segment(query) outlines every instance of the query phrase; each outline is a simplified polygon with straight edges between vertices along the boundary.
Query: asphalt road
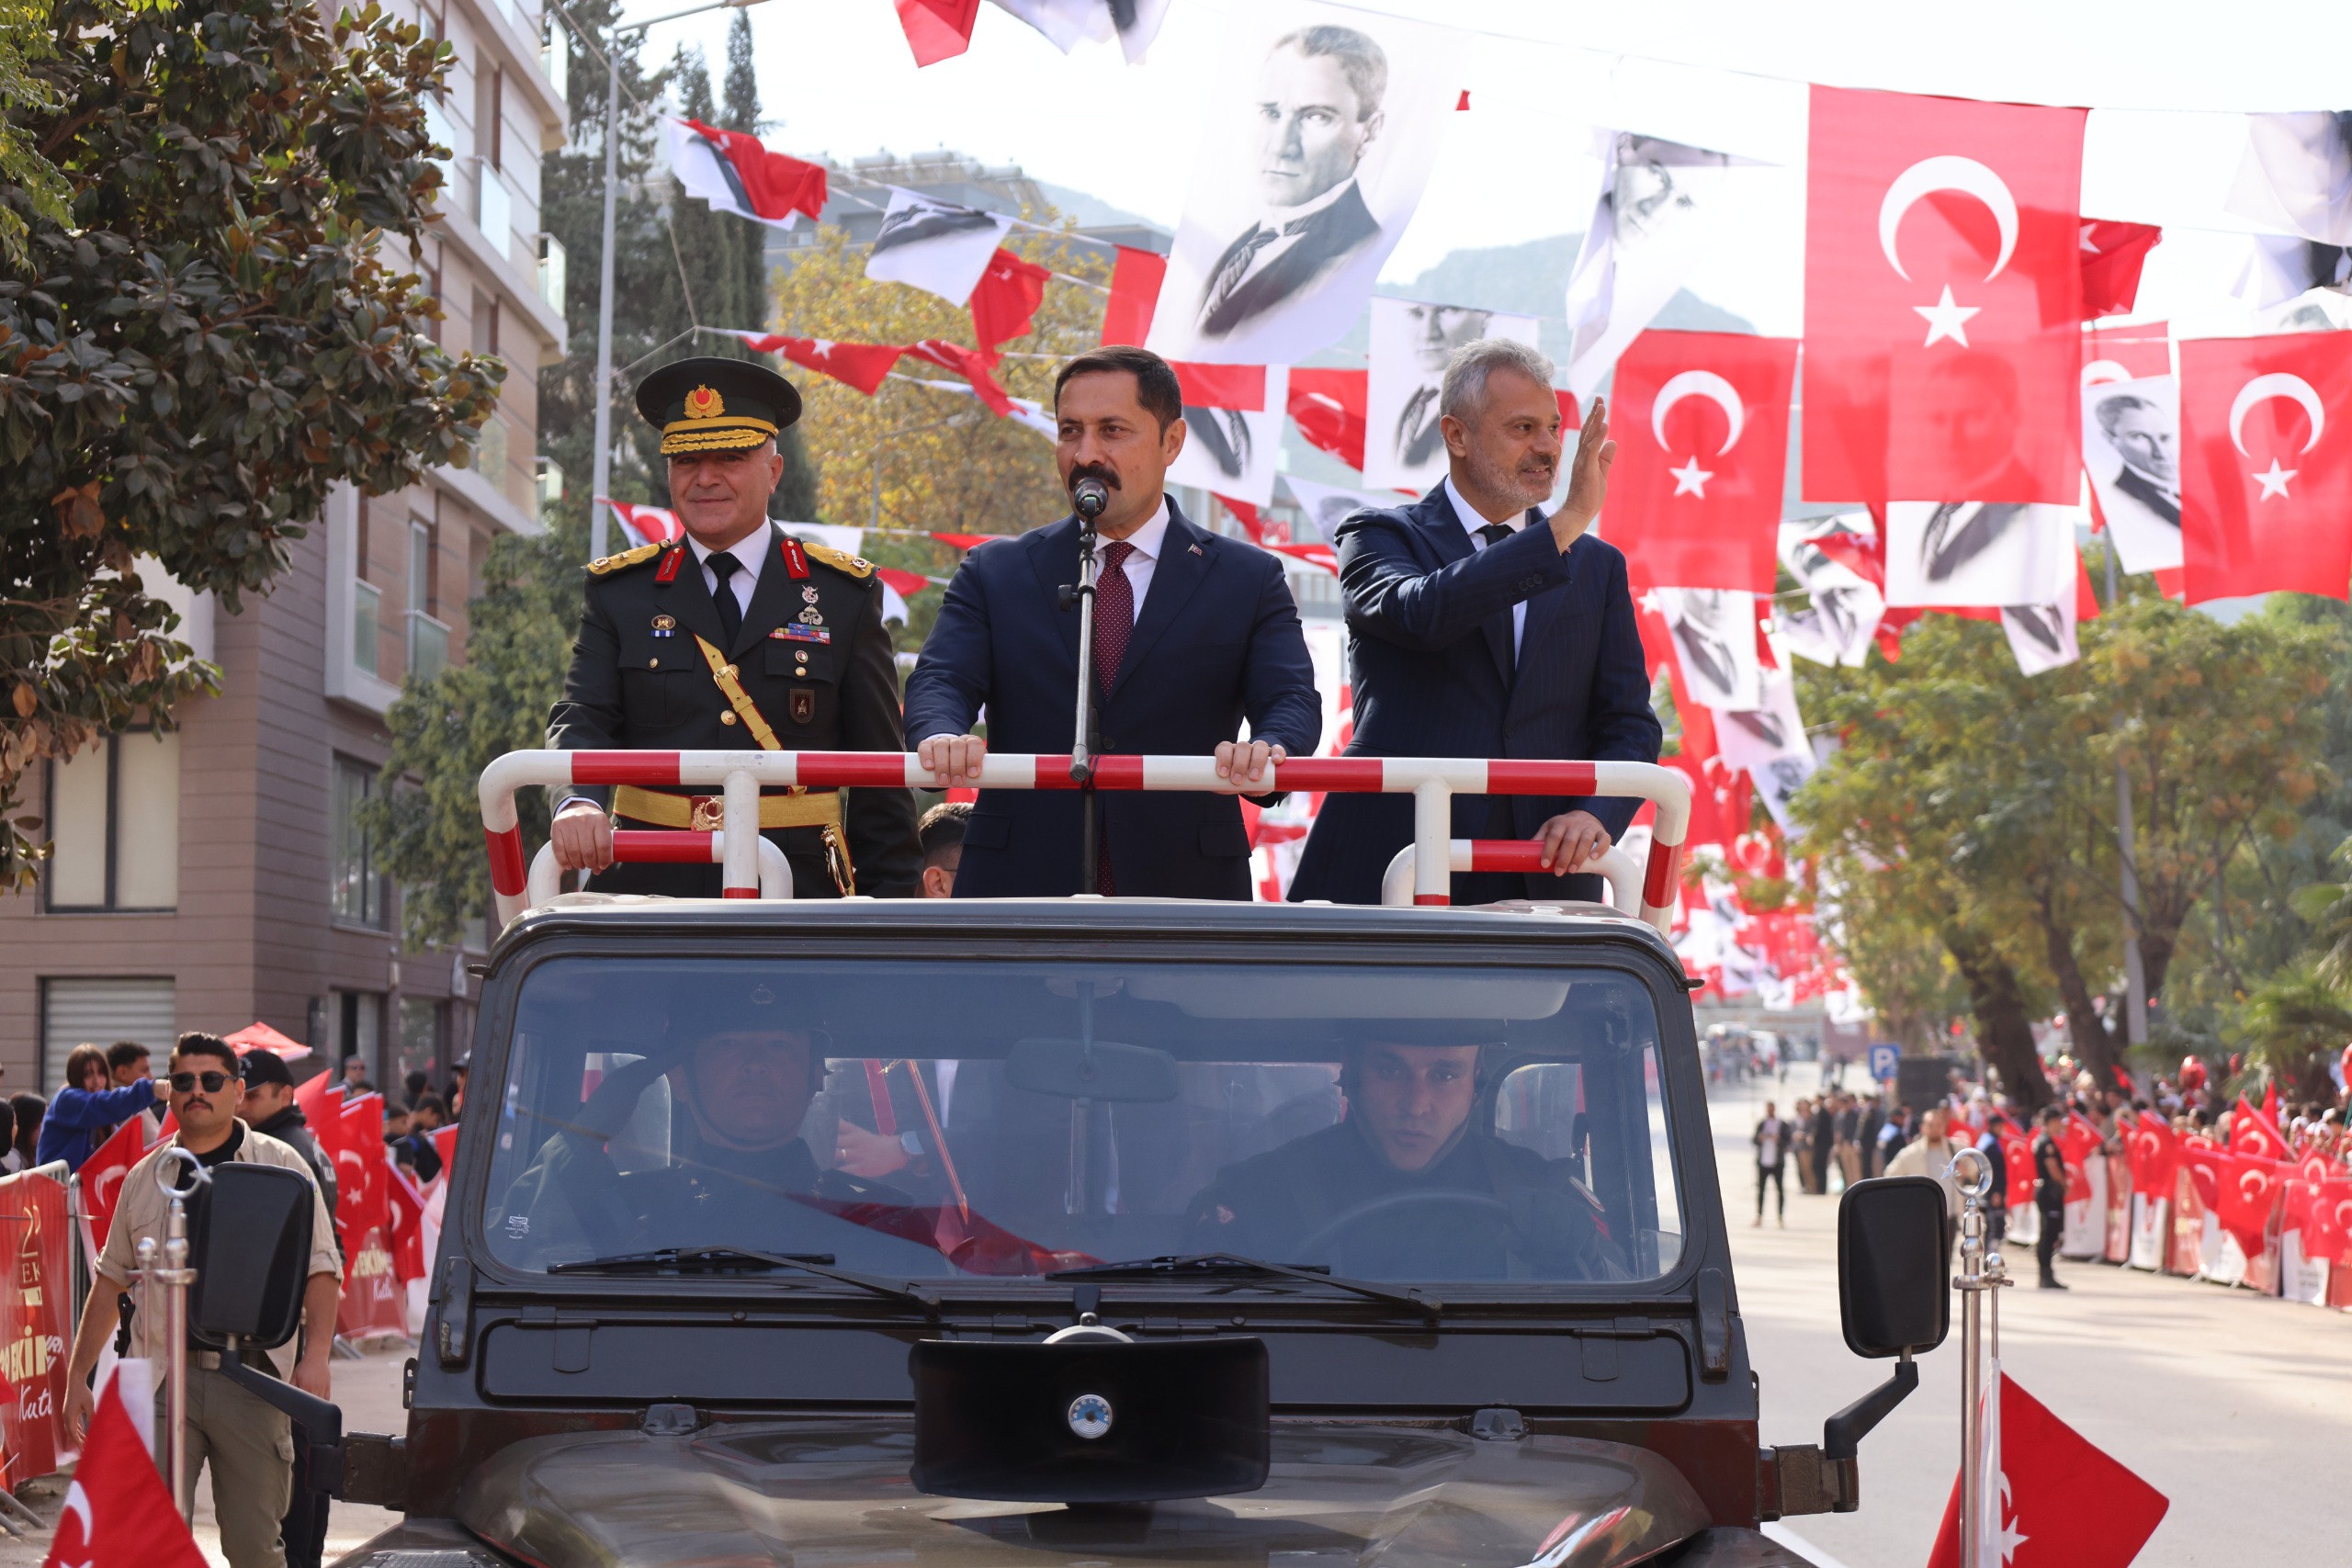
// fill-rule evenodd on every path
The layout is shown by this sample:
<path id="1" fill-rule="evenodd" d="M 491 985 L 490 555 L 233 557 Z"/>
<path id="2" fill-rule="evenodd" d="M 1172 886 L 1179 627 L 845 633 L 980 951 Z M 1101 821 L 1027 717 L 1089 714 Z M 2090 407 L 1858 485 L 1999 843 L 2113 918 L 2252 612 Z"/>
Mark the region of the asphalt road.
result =
<path id="1" fill-rule="evenodd" d="M 2059 1264 L 2067 1292 L 2036 1291 L 2029 1255 L 2009 1261 L 2025 1283 L 2001 1292 L 2001 1355 L 2006 1371 L 2057 1416 L 2169 1497 L 2172 1507 L 2137 1562 L 2144 1568 L 2352 1561 L 2343 1508 L 2352 1438 L 2352 1316 L 2199 1282 L 2089 1263 Z M 1796 1094 L 1812 1092 L 1815 1069 L 1798 1065 L 1786 1086 L 1754 1082 L 1719 1088 L 1711 1106 L 1718 1167 L 1732 1220 L 1739 1302 L 1761 1388 L 1763 1442 L 1819 1442 L 1823 1419 L 1882 1380 L 1890 1365 L 1854 1359 L 1841 1339 L 1835 1273 L 1835 1198 L 1790 1192 L 1787 1227 L 1754 1228 L 1752 1128 L 1769 1094 L 1785 1114 Z M 1862 1443 L 1860 1511 L 1787 1520 L 1783 1538 L 1829 1568 L 1915 1568 L 1925 1562 L 1957 1471 L 1960 1448 L 1958 1310 L 1952 1340 L 1921 1360 L 1921 1387 Z"/>

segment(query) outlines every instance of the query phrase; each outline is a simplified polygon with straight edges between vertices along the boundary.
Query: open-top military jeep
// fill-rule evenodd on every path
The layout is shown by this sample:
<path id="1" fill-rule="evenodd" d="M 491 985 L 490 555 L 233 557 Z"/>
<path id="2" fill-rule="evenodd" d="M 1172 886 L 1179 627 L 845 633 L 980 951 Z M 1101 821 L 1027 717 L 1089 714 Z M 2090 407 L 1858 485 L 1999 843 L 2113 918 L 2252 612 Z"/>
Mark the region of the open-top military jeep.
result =
<path id="1" fill-rule="evenodd" d="M 1148 900 L 676 900 L 556 895 L 528 908 L 511 789 L 658 772 L 673 785 L 721 784 L 735 821 L 752 797 L 745 783 L 898 783 L 910 759 L 525 752 L 483 789 L 507 926 L 487 965 L 470 1083 L 405 1435 L 345 1440 L 344 1495 L 401 1508 L 407 1521 L 345 1561 L 371 1564 L 693 1565 L 1238 1563 L 1258 1568 L 1796 1563 L 1757 1523 L 1858 1503 L 1854 1440 L 1911 1385 L 1908 1353 L 1940 1337 L 1940 1240 L 1849 1225 L 1848 1337 L 1862 1353 L 1905 1357 L 1896 1379 L 1837 1420 L 1821 1446 L 1761 1448 L 1684 973 L 1661 931 L 1688 805 L 1676 773 L 1621 767 L 1597 782 L 1661 802 L 1638 915 L 1580 902 L 1468 908 L 1231 905 Z M 1424 801 L 1410 881 L 1439 903 L 1448 863 L 1515 852 L 1444 845 L 1444 795 L 1461 789 L 1594 787 L 1591 764 L 1285 763 L 1283 788 L 1410 788 Z M 1192 760 L 1103 759 L 1099 786 L 1196 787 Z M 718 834 L 706 852 L 746 892 L 759 877 L 753 840 Z M 990 782 L 1052 780 L 1057 759 L 989 758 Z"/>

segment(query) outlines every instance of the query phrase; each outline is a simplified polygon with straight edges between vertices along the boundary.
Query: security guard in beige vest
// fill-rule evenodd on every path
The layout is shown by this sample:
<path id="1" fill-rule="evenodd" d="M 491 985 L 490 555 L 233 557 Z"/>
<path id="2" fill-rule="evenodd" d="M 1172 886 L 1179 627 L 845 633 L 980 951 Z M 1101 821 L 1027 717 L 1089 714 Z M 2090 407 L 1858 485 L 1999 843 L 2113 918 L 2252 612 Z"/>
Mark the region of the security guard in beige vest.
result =
<path id="1" fill-rule="evenodd" d="M 650 373 L 637 389 L 639 412 L 662 431 L 673 508 L 686 530 L 682 541 L 628 550 L 590 563 L 583 615 L 563 694 L 550 713 L 548 745 L 566 750 L 902 750 L 893 644 L 881 621 L 882 596 L 869 562 L 786 534 L 765 513 L 783 469 L 775 434 L 799 417 L 800 397 L 784 378 L 747 361 L 704 357 L 676 362 Z M 920 889 L 921 858 L 912 798 L 904 788 L 846 791 L 766 791 L 761 805 L 762 829 L 790 859 L 797 898 L 852 893 L 910 897 Z M 617 787 L 610 792 L 576 787 L 558 806 L 550 839 L 563 868 L 593 870 L 596 890 L 717 897 L 721 888 L 718 866 L 612 863 L 612 827 L 718 828 L 718 794 Z"/>

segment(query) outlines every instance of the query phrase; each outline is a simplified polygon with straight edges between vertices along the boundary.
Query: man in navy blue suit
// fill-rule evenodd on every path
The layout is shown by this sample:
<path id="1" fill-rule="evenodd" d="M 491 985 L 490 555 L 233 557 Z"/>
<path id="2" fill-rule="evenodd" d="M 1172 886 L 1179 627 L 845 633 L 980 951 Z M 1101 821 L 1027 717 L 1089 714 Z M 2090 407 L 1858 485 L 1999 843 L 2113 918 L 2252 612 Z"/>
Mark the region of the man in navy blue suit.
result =
<path id="1" fill-rule="evenodd" d="M 1355 728 L 1348 755 L 1657 761 L 1661 741 L 1622 553 L 1587 532 L 1601 506 L 1614 448 L 1599 399 L 1581 433 L 1565 503 L 1547 519 L 1539 507 L 1554 488 L 1563 447 L 1549 359 L 1510 340 L 1482 339 L 1462 346 L 1448 363 L 1440 395 L 1441 425 L 1450 457 L 1449 477 L 1412 506 L 1356 512 L 1334 534 L 1346 605 Z M 1545 873 L 1455 874 L 1451 894 L 1456 904 L 1532 897 L 1600 897 L 1599 877 L 1566 874 L 1606 849 L 1639 807 L 1631 798 L 1455 797 L 1453 837 L 1543 840 Z M 1389 859 L 1413 838 L 1409 795 L 1329 795 L 1304 850 L 1290 897 L 1376 904 Z"/>
<path id="2" fill-rule="evenodd" d="M 1164 475 L 1186 439 L 1178 378 L 1164 360 L 1139 347 L 1105 347 L 1069 360 L 1056 378 L 1057 463 L 1066 491 L 1090 476 L 1108 487 L 1109 502 L 1100 518 L 1093 656 L 1100 752 L 1214 756 L 1227 790 L 1218 794 L 1104 792 L 1095 886 L 1081 886 L 1081 811 L 1087 797 L 1071 791 L 981 791 L 966 826 L 956 897 L 1060 896 L 1078 893 L 1248 899 L 1250 849 L 1237 797 L 1290 753 L 1311 755 L 1321 733 L 1321 709 L 1297 612 L 1276 556 L 1194 525 L 1164 493 Z M 906 688 L 905 739 L 943 788 L 977 779 L 989 744 L 1007 752 L 1067 753 L 1074 739 L 1079 611 L 1059 608 L 1060 588 L 1079 581 L 1079 522 L 1072 516 L 1019 536 L 975 547 L 948 586 L 938 617 Z M 985 708 L 988 739 L 969 733 Z M 1244 717 L 1253 739 L 1236 741 Z"/>

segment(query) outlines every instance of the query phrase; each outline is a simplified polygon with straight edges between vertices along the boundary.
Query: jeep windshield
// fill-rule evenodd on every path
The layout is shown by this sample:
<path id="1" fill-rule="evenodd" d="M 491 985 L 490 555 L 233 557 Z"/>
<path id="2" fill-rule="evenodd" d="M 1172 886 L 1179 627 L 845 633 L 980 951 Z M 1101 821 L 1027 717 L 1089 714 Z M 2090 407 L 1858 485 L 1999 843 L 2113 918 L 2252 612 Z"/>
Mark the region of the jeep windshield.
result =
<path id="1" fill-rule="evenodd" d="M 1174 1258 L 1222 1260 L 1159 1272 L 1230 1290 L 1301 1288 L 1249 1260 L 1363 1281 L 1628 1281 L 1657 1278 L 1678 1260 L 1683 1228 L 1659 1079 L 1657 1015 L 1648 988 L 1621 969 L 1496 964 L 873 961 L 554 957 L 531 968 L 518 994 L 484 1218 L 490 1250 L 511 1269 L 576 1272 L 630 1258 L 638 1274 L 737 1248 L 889 1280 L 1023 1279 Z M 826 1290 L 817 1271 L 778 1268 L 773 1277 Z"/>

